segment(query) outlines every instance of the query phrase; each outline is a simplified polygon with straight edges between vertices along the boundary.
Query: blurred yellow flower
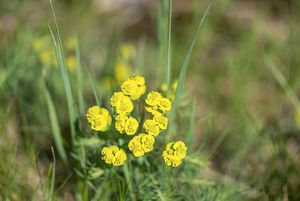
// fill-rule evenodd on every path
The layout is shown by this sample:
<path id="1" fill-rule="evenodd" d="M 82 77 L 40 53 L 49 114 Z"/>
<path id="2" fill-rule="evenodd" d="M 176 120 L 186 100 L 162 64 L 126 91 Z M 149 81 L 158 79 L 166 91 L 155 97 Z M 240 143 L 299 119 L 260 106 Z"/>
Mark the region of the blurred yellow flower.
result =
<path id="1" fill-rule="evenodd" d="M 128 135 L 133 135 L 135 134 L 137 130 L 139 125 L 137 120 L 135 118 L 131 117 L 129 117 L 126 122 L 125 125 L 125 133 Z"/>
<path id="2" fill-rule="evenodd" d="M 44 49 L 45 44 L 44 43 L 43 39 L 42 38 L 38 38 L 34 40 L 32 44 L 32 47 L 35 52 L 39 52 Z"/>
<path id="3" fill-rule="evenodd" d="M 110 102 L 111 106 L 116 107 L 121 101 L 125 96 L 122 92 L 114 92 L 113 96 L 111 97 Z"/>
<path id="4" fill-rule="evenodd" d="M 103 131 L 103 132 L 108 130 L 111 124 L 112 120 L 112 119 L 109 113 L 105 108 L 101 108 L 98 106 L 94 106 L 90 108 L 89 108 L 86 115 L 87 119 L 90 124 L 92 129 L 98 131 Z"/>
<path id="5" fill-rule="evenodd" d="M 145 110 L 147 111 L 153 115 L 155 115 L 156 114 L 161 112 L 157 111 L 158 107 L 147 107 L 146 105 Z"/>
<path id="6" fill-rule="evenodd" d="M 44 50 L 39 53 L 39 57 L 40 63 L 44 65 L 49 64 L 50 64 L 52 54 L 51 56 L 51 53 L 53 53 L 49 50 Z"/>
<path id="7" fill-rule="evenodd" d="M 167 84 L 165 83 L 163 83 L 160 88 L 163 92 L 166 92 L 168 89 Z"/>
<path id="8" fill-rule="evenodd" d="M 151 119 L 149 119 L 145 121 L 143 127 L 148 134 L 151 135 L 156 136 L 160 133 L 160 129 L 157 123 L 155 123 L 157 122 Z"/>
<path id="9" fill-rule="evenodd" d="M 127 158 L 126 154 L 124 150 L 119 148 L 118 146 L 113 146 L 115 145 L 108 147 L 104 147 L 101 152 L 102 156 L 102 160 L 103 160 L 108 164 L 112 164 L 114 166 L 119 166 L 123 165 Z"/>
<path id="10" fill-rule="evenodd" d="M 74 70 L 76 67 L 76 57 L 72 55 L 73 56 L 68 56 L 66 60 L 66 63 L 67 67 L 70 71 L 74 71 Z"/>
<path id="11" fill-rule="evenodd" d="M 155 140 L 153 136 L 144 134 L 145 133 L 142 133 L 137 136 L 136 136 L 129 142 L 128 147 L 131 152 L 132 150 L 132 152 L 135 157 L 139 157 L 144 155 L 146 153 L 150 152 L 153 148 L 153 147 Z"/>
<path id="12" fill-rule="evenodd" d="M 68 37 L 65 42 L 65 47 L 69 50 L 75 50 L 76 49 L 77 41 L 75 37 Z"/>
<path id="13" fill-rule="evenodd" d="M 172 87 L 173 92 L 175 93 L 177 89 L 178 81 L 179 80 L 177 80 L 173 82 Z"/>
<path id="14" fill-rule="evenodd" d="M 163 153 L 163 155 L 162 155 L 166 165 L 175 167 L 179 166 L 182 162 L 186 155 L 187 149 L 186 145 L 182 141 L 178 141 L 176 142 L 171 142 L 167 144 L 166 148 Z"/>
<path id="15" fill-rule="evenodd" d="M 120 84 L 128 78 L 131 72 L 131 67 L 124 63 L 120 61 L 117 61 L 115 65 L 114 72 L 117 83 Z"/>

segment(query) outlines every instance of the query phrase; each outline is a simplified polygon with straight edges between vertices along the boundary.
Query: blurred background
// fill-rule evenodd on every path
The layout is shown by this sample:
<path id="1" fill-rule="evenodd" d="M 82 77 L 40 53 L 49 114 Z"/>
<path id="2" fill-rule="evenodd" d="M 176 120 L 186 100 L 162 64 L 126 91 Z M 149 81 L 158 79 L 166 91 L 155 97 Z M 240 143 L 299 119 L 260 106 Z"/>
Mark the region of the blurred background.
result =
<path id="1" fill-rule="evenodd" d="M 211 8 L 201 30 L 192 55 L 185 86 L 185 96 L 195 100 L 196 124 L 195 128 L 197 139 L 194 146 L 209 152 L 210 167 L 203 172 L 203 178 L 213 179 L 219 182 L 232 182 L 239 186 L 245 186 L 252 190 L 248 200 L 300 200 L 300 109 L 298 104 L 300 95 L 300 25 L 300 1 L 284 0 L 216 0 L 211 3 Z M 51 45 L 51 38 L 49 27 L 54 27 L 49 1 L 45 0 L 13 0 L 7 1 L 1 0 L 0 5 L 0 156 L 0 193 L 3 198 L 8 197 L 12 200 L 22 200 L 29 197 L 47 171 L 52 158 L 50 148 L 53 144 L 45 101 L 39 90 L 42 86 L 40 78 L 43 74 L 42 62 L 48 60 L 51 53 L 38 53 L 38 38 Z M 158 21 L 160 1 L 156 0 L 56 0 L 55 6 L 59 27 L 65 44 L 72 46 L 72 37 L 78 37 L 82 59 L 101 87 L 106 86 L 105 77 L 111 75 L 113 66 L 107 53 L 114 50 L 113 46 L 117 44 L 130 44 L 136 51 L 134 63 L 153 85 L 161 85 L 160 67 L 157 56 L 157 49 L 160 36 Z M 196 27 L 210 1 L 204 0 L 174 0 L 172 32 L 173 51 L 172 62 L 174 81 L 177 76 Z M 64 132 L 68 133 L 67 115 L 62 87 L 55 82 L 51 87 L 57 107 L 58 115 Z M 67 185 L 61 193 L 64 200 L 75 200 Z M 57 178 L 65 176 L 64 168 L 57 166 Z M 70 50 L 68 63 L 72 69 L 74 51 Z M 85 98 L 92 101 L 92 93 L 90 88 Z M 277 74 L 267 66 L 278 69 Z M 278 77 L 284 78 L 287 82 L 282 83 Z"/>

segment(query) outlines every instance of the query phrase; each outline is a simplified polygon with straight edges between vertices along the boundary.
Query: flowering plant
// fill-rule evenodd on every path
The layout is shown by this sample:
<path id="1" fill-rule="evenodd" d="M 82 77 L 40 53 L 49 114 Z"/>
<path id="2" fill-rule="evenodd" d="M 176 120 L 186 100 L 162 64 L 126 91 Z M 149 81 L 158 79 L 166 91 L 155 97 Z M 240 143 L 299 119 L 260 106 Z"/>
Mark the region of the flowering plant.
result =
<path id="1" fill-rule="evenodd" d="M 106 132 L 107 135 L 116 135 L 119 142 L 111 141 L 112 145 L 102 147 L 101 152 L 102 160 L 107 164 L 115 166 L 122 166 L 128 158 L 127 155 L 131 153 L 135 158 L 139 158 L 152 151 L 155 145 L 155 142 L 159 135 L 168 129 L 168 119 L 167 115 L 171 108 L 172 103 L 171 100 L 163 96 L 163 94 L 157 91 L 150 91 L 143 100 L 143 97 L 146 92 L 146 86 L 144 77 L 140 76 L 132 76 L 121 84 L 121 91 L 114 92 L 110 100 L 110 108 L 108 109 L 97 106 L 93 106 L 88 109 L 86 116 L 92 130 L 99 132 Z M 184 142 L 180 141 L 167 143 L 165 150 L 162 153 L 162 157 L 166 165 L 176 167 L 181 164 L 187 153 L 187 148 Z"/>

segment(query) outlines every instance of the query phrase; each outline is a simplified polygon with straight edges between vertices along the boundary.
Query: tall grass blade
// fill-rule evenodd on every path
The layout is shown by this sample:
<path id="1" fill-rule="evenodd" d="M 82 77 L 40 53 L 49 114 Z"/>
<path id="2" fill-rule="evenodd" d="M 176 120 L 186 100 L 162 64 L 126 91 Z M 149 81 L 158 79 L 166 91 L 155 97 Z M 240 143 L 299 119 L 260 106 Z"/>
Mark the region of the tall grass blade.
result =
<path id="1" fill-rule="evenodd" d="M 71 134 L 72 140 L 72 144 L 74 144 L 75 138 L 75 124 L 77 117 L 75 107 L 75 105 L 72 93 L 70 81 L 66 66 L 65 61 L 62 44 L 60 35 L 57 21 L 53 3 L 52 0 L 50 0 L 50 3 L 53 16 L 55 25 L 56 36 L 55 37 L 54 33 L 50 27 L 50 31 L 55 47 L 57 59 L 59 64 L 60 68 L 61 75 L 63 79 L 63 83 L 65 90 L 67 101 L 69 114 L 70 122 Z"/>
<path id="2" fill-rule="evenodd" d="M 210 9 L 211 4 L 209 4 L 205 11 L 205 12 L 201 20 L 200 21 L 195 33 L 192 41 L 190 45 L 189 46 L 188 50 L 183 63 L 181 67 L 180 73 L 179 75 L 177 87 L 174 100 L 172 106 L 172 108 L 170 114 L 170 128 L 172 128 L 173 123 L 175 116 L 176 108 L 177 106 L 183 90 L 183 86 L 185 81 L 185 79 L 187 72 L 188 66 L 192 52 L 194 46 L 199 32 L 208 13 Z"/>
<path id="3" fill-rule="evenodd" d="M 80 51 L 78 40 L 76 37 L 76 71 L 77 89 L 77 94 L 79 109 L 80 114 L 83 115 L 85 111 L 84 95 L 83 88 L 83 83 L 81 66 Z"/>
<path id="4" fill-rule="evenodd" d="M 55 145 L 60 157 L 64 163 L 64 164 L 68 164 L 66 152 L 63 143 L 63 137 L 62 137 L 60 129 L 58 120 L 57 115 L 53 101 L 49 92 L 46 86 L 45 85 L 44 90 L 45 96 L 48 109 L 49 116 L 52 132 Z"/>
<path id="5" fill-rule="evenodd" d="M 97 105 L 100 106 L 101 103 L 96 91 L 95 84 L 93 79 L 90 73 L 89 72 L 89 71 L 86 65 L 84 64 L 83 64 L 88 75 L 89 79 L 89 81 L 91 85 L 95 100 Z"/>
<path id="6" fill-rule="evenodd" d="M 54 152 L 53 147 L 51 147 L 51 150 L 53 158 L 53 162 L 50 167 L 51 172 L 51 176 L 50 187 L 49 192 L 47 198 L 48 201 L 49 201 L 53 200 L 54 186 L 55 182 L 55 178 L 56 164 L 56 160 Z"/>
<path id="7" fill-rule="evenodd" d="M 169 15 L 168 32 L 168 53 L 167 60 L 166 81 L 168 89 L 170 87 L 171 73 L 172 72 L 171 67 L 171 62 L 172 50 L 171 43 L 172 27 L 172 16 L 173 4 L 173 0 L 169 0 Z"/>

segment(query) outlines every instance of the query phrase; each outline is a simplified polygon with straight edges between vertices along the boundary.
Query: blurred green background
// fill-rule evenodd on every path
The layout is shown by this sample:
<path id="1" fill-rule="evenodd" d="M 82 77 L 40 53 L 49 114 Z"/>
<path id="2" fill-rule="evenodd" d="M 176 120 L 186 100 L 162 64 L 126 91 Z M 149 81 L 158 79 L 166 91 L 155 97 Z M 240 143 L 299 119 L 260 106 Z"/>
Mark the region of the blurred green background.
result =
<path id="1" fill-rule="evenodd" d="M 192 55 L 185 86 L 185 96 L 196 100 L 196 138 L 195 147 L 206 151 L 211 162 L 209 168 L 203 171 L 203 178 L 225 184 L 232 183 L 238 187 L 248 189 L 248 200 L 300 200 L 300 109 L 291 97 L 300 97 L 300 25 L 300 1 L 284 0 L 214 0 L 201 30 Z M 39 78 L 45 74 L 41 65 L 36 62 L 38 55 L 31 49 L 35 39 L 46 36 L 51 40 L 49 28 L 53 23 L 49 1 L 45 0 L 12 0 L 8 1 L 2 0 L 0 4 L 0 159 L 0 195 L 11 200 L 26 200 L 47 174 L 48 167 L 52 160 L 50 147 L 54 144 L 51 133 L 44 96 L 41 92 L 42 84 Z M 134 62 L 139 70 L 153 85 L 161 83 L 161 73 L 157 51 L 159 38 L 158 21 L 160 1 L 143 0 L 58 0 L 55 5 L 59 26 L 63 39 L 77 35 L 83 60 L 98 84 L 99 89 L 103 85 L 102 78 L 110 75 L 113 67 L 108 52 L 112 51 L 111 46 L 123 43 L 132 44 L 137 50 L 137 57 Z M 172 36 L 173 54 L 172 58 L 173 76 L 175 80 L 198 22 L 209 2 L 196 0 L 174 0 Z M 63 90 L 58 76 L 53 76 L 50 90 L 57 106 L 59 120 L 65 133 L 69 131 Z M 75 200 L 67 184 L 59 194 L 63 200 Z M 282 84 L 271 69 L 276 68 L 288 83 Z M 58 179 L 66 177 L 64 168 L 58 165 L 56 175 Z M 86 99 L 92 102 L 92 88 L 86 92 Z M 53 74 L 57 73 L 53 67 Z"/>

